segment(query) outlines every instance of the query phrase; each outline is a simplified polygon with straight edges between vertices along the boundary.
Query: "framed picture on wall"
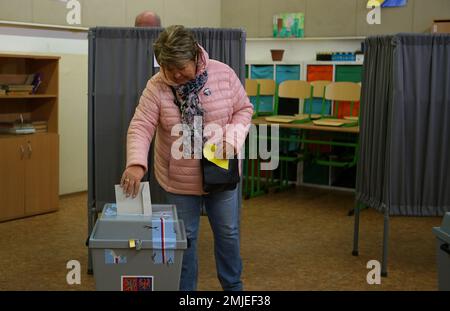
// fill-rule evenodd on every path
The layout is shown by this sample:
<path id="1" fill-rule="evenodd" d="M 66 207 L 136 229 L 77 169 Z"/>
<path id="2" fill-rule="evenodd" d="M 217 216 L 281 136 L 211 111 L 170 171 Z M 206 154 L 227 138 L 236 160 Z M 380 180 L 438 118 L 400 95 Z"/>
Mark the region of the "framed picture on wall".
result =
<path id="1" fill-rule="evenodd" d="M 377 7 L 381 6 L 382 8 L 389 7 L 402 7 L 407 5 L 407 0 L 369 0 L 367 3 L 367 8 Z"/>

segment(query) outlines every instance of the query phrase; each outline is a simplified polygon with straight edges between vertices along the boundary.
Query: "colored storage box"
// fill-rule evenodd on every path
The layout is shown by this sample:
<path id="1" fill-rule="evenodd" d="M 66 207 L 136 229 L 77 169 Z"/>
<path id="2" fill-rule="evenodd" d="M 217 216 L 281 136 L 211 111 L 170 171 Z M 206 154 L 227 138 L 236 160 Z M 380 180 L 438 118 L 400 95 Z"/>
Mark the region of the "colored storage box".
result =
<path id="1" fill-rule="evenodd" d="M 276 83 L 279 84 L 284 81 L 291 80 L 300 80 L 300 66 L 298 65 L 279 65 L 277 66 L 276 67 Z"/>

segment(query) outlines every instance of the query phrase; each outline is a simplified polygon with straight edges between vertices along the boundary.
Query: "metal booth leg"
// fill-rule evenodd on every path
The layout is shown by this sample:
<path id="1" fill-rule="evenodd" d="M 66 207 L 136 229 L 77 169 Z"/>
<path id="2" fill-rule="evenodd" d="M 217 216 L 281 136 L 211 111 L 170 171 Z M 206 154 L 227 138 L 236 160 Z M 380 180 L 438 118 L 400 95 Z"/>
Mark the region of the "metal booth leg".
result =
<path id="1" fill-rule="evenodd" d="M 384 225 L 383 244 L 383 248 L 381 276 L 383 277 L 387 277 L 387 272 L 388 252 L 388 246 L 389 240 L 388 242 L 389 236 L 389 210 L 386 206 L 384 214 Z"/>
<path id="2" fill-rule="evenodd" d="M 356 202 L 354 210 L 354 233 L 353 248 L 352 255 L 354 256 L 358 256 L 359 254 L 359 226 L 360 214 L 360 210 L 361 204 L 358 202 Z"/>

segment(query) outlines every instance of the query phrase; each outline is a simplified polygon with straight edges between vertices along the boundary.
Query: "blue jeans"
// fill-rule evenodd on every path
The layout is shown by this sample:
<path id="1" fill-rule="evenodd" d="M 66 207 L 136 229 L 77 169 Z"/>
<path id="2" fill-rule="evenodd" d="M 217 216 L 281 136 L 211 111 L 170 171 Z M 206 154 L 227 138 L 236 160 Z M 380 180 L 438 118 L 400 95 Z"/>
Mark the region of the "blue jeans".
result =
<path id="1" fill-rule="evenodd" d="M 192 291 L 197 289 L 198 260 L 197 259 L 197 242 L 201 211 L 203 204 L 204 204 L 214 236 L 214 249 L 216 264 L 217 274 L 223 290 L 236 290 L 238 291 L 243 289 L 241 280 L 242 264 L 240 252 L 239 212 L 238 200 L 238 187 L 234 190 L 200 196 L 190 195 L 183 195 L 167 193 L 167 199 L 169 204 L 175 204 L 178 212 L 178 217 L 184 221 L 188 242 L 188 248 L 184 251 L 180 283 L 180 290 L 185 291 Z"/>

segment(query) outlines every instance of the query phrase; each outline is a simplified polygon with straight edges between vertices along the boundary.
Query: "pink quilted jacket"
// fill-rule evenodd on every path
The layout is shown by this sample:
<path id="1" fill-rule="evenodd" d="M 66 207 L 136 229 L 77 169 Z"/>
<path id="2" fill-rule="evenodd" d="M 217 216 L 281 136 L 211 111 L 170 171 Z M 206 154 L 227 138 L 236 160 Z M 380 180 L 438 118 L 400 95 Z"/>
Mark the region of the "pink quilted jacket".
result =
<path id="1" fill-rule="evenodd" d="M 202 187 L 202 175 L 199 159 L 176 159 L 171 156 L 171 147 L 173 142 L 177 140 L 179 136 L 171 136 L 171 130 L 174 125 L 181 123 L 179 108 L 174 103 L 174 96 L 164 75 L 160 71 L 149 80 L 143 92 L 128 130 L 127 141 L 127 167 L 134 165 L 140 165 L 147 171 L 147 159 L 150 144 L 156 132 L 155 141 L 155 156 L 154 165 L 155 175 L 159 183 L 166 191 L 177 194 L 198 195 L 204 194 Z M 239 151 L 244 143 L 248 130 L 242 130 L 237 132 L 226 132 L 226 125 L 231 124 L 240 124 L 247 129 L 252 117 L 253 108 L 240 81 L 233 70 L 227 65 L 217 61 L 209 59 L 207 52 L 202 49 L 202 55 L 199 59 L 198 73 L 208 70 L 208 81 L 204 87 L 199 93 L 199 98 L 205 112 L 205 126 L 211 123 L 220 125 L 224 133 L 224 139 Z M 211 92 L 204 92 L 207 88 Z"/>

